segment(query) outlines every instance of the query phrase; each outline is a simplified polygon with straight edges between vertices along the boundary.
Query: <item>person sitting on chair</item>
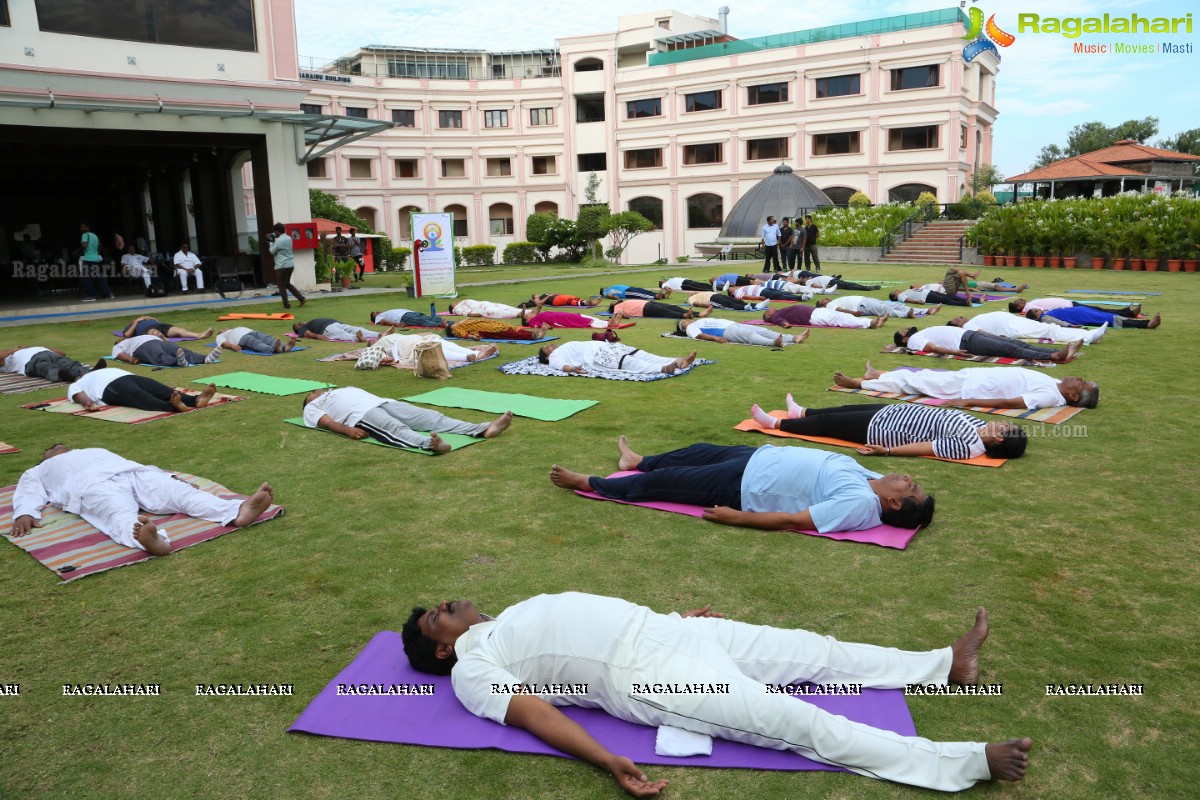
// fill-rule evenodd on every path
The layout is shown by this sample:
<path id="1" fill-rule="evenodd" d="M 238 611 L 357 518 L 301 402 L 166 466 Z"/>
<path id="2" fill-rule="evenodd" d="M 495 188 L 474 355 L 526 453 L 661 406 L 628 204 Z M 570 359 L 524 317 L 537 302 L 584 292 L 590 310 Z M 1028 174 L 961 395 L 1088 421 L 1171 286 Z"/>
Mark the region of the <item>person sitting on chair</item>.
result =
<path id="1" fill-rule="evenodd" d="M 197 291 L 204 291 L 204 278 L 201 259 L 195 253 L 190 251 L 190 243 L 184 242 L 174 256 L 173 261 L 176 272 L 181 284 L 183 294 L 188 293 L 188 276 L 194 276 Z"/>
<path id="2" fill-rule="evenodd" d="M 122 274 L 127 277 L 140 278 L 144 281 L 145 288 L 149 289 L 156 269 L 149 264 L 150 260 L 147 256 L 138 254 L 134 244 L 129 244 L 126 249 L 126 253 L 121 258 Z"/>

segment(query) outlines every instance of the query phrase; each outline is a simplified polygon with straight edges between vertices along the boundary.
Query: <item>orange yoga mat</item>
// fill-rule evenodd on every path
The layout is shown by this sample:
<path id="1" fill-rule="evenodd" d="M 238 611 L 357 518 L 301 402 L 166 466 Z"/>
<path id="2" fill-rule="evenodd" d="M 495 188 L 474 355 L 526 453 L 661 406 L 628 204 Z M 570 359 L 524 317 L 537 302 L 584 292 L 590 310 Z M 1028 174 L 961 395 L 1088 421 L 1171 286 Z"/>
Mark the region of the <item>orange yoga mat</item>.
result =
<path id="1" fill-rule="evenodd" d="M 217 321 L 244 320 L 294 320 L 295 316 L 291 313 L 277 313 L 273 314 L 251 313 L 233 313 L 219 316 Z"/>
<path id="2" fill-rule="evenodd" d="M 752 419 L 747 419 L 735 426 L 736 431 L 756 432 L 783 438 L 793 438 L 802 439 L 810 442 L 850 448 L 856 448 L 862 445 L 848 441 L 832 438 L 795 434 L 776 429 L 765 429 Z M 997 468 L 1002 466 L 1006 463 L 1007 459 L 989 457 L 985 455 L 965 460 L 942 458 L 930 455 L 919 457 L 970 465 Z M 788 414 L 784 411 L 774 411 L 770 414 L 779 419 L 784 419 Z"/>

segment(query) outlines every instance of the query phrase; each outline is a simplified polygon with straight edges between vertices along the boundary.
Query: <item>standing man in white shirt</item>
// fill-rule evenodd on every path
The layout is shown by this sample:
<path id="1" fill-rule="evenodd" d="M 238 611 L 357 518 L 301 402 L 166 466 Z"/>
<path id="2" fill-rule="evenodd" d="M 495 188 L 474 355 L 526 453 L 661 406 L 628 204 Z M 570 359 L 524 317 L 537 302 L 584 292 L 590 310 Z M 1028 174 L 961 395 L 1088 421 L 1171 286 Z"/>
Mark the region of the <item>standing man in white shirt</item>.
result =
<path id="1" fill-rule="evenodd" d="M 188 242 L 184 242 L 174 256 L 173 263 L 180 281 L 183 295 L 188 292 L 188 276 L 194 276 L 197 290 L 202 292 L 204 288 L 204 279 L 201 259 L 194 253 L 190 251 L 190 246 Z"/>
<path id="2" fill-rule="evenodd" d="M 778 246 L 780 234 L 780 229 L 773 216 L 769 216 L 761 232 L 761 241 L 766 253 L 763 270 L 767 272 L 771 272 L 771 263 L 774 262 L 774 272 L 782 271 L 778 250 Z"/>

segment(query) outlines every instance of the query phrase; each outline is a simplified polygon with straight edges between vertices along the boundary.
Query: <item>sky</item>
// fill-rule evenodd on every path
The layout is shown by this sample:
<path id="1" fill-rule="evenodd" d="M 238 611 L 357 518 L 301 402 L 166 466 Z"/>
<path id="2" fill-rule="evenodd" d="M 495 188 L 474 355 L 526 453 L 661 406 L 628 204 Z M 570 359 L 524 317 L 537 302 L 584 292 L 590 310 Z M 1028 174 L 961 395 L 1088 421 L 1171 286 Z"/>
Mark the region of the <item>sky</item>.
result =
<path id="1" fill-rule="evenodd" d="M 1065 146 L 1068 132 L 1076 125 L 1097 120 L 1109 125 L 1153 115 L 1159 118 L 1158 139 L 1200 126 L 1200 4 L 1179 0 L 982 0 L 974 4 L 1017 40 L 1002 49 L 996 105 L 1000 113 L 995 127 L 993 161 L 1003 175 L 1016 175 L 1029 169 L 1044 144 Z M 956 6 L 951 0 L 840 0 L 835 3 L 773 2 L 770 14 L 761 14 L 762 4 L 722 0 L 654 3 L 650 0 L 609 0 L 600 4 L 554 0 L 452 0 L 423 4 L 390 0 L 295 0 L 299 54 L 325 62 L 368 44 L 398 45 L 502 51 L 556 47 L 556 38 L 616 30 L 618 16 L 673 8 L 684 13 L 716 18 L 719 6 L 729 5 L 729 34 L 745 38 Z M 1072 40 L 1056 33 L 1018 32 L 1018 14 L 1058 17 L 1183 17 L 1192 11 L 1192 33 L 1129 35 L 1125 34 L 1088 34 Z M 1155 44 L 1163 42 L 1190 46 L 1191 54 L 1075 54 L 1073 44 Z"/>

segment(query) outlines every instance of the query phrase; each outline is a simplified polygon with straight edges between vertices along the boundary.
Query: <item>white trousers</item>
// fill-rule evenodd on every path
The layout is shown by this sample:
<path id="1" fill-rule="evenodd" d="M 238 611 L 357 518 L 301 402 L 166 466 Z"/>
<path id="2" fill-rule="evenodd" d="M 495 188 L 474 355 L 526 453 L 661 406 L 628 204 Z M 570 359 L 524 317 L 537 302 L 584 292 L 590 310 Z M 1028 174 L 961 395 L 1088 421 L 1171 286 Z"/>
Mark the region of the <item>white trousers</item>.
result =
<path id="1" fill-rule="evenodd" d="M 925 369 L 919 371 L 895 370 L 884 373 L 877 378 L 863 381 L 862 388 L 871 391 L 893 392 L 905 394 L 915 394 L 942 399 L 958 399 L 962 397 L 963 378 L 959 372 L 954 372 Z"/>
<path id="2" fill-rule="evenodd" d="M 729 341 L 739 343 L 773 347 L 780 335 L 767 329 L 737 323 L 727 327 L 721 335 Z M 699 327 L 703 327 L 702 321 Z"/>
<path id="3" fill-rule="evenodd" d="M 778 629 L 716 618 L 684 618 L 652 616 L 635 641 L 625 702 L 626 718 L 643 724 L 668 725 L 757 746 L 797 752 L 815 760 L 844 767 L 863 775 L 944 791 L 959 791 L 990 777 L 983 742 L 938 743 L 919 737 L 908 737 L 847 720 L 785 694 L 768 694 L 763 684 L 814 683 L 856 683 L 868 688 L 900 688 L 908 684 L 946 684 L 952 660 L 951 648 L 918 652 L 843 642 L 806 631 Z M 729 684 L 729 694 L 633 694 L 633 683 L 677 683 Z"/>
<path id="4" fill-rule="evenodd" d="M 826 308 L 816 308 L 813 313 L 809 322 L 813 326 L 857 328 L 869 328 L 872 322 L 870 318 L 856 316 L 843 312 Z"/>
<path id="5" fill-rule="evenodd" d="M 152 514 L 182 514 L 226 525 L 232 522 L 238 514 L 243 501 L 239 499 L 223 499 L 195 488 L 160 471 L 148 469 L 122 473 L 92 485 L 82 496 L 80 516 L 116 542 L 130 548 L 145 549 L 134 537 L 133 530 L 141 509 Z"/>
<path id="6" fill-rule="evenodd" d="M 442 339 L 440 343 L 442 351 L 448 361 L 467 361 L 472 357 L 478 354 L 475 351 L 448 340 Z"/>
<path id="7" fill-rule="evenodd" d="M 330 339 L 340 341 L 357 341 L 356 332 L 362 332 L 365 339 L 372 340 L 379 338 L 379 333 L 362 327 L 335 322 L 329 325 L 323 334 Z"/>
<path id="8" fill-rule="evenodd" d="M 149 268 L 144 265 L 131 265 L 126 267 L 127 272 L 130 277 L 139 277 L 143 279 L 146 288 L 150 287 L 152 277 Z"/>
<path id="9" fill-rule="evenodd" d="M 183 291 L 188 291 L 188 284 L 189 272 L 185 269 L 177 268 L 176 271 L 182 286 Z M 204 278 L 203 273 L 199 267 L 191 274 L 195 279 L 196 286 L 198 290 L 204 288 Z"/>
<path id="10" fill-rule="evenodd" d="M 675 362 L 674 358 L 660 356 L 640 350 L 627 354 L 620 363 L 620 370 L 633 373 L 642 374 L 660 373 L 664 367 Z M 618 364 L 614 361 L 610 362 L 600 359 L 595 359 L 596 368 L 616 370 Z"/>

